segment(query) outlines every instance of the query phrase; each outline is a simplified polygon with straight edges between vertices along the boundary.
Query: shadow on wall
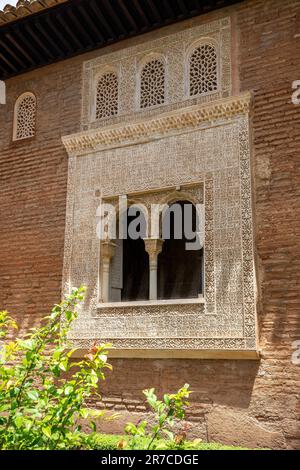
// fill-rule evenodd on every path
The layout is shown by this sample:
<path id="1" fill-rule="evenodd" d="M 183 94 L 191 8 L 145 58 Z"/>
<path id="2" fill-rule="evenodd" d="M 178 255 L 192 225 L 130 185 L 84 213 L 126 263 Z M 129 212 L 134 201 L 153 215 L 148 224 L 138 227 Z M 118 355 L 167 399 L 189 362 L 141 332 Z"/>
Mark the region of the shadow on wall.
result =
<path id="1" fill-rule="evenodd" d="M 113 370 L 106 383 L 103 391 L 105 396 L 111 396 L 123 398 L 124 405 L 129 397 L 144 403 L 143 390 L 154 387 L 160 393 L 167 393 L 175 391 L 185 383 L 189 383 L 193 393 L 191 397 L 192 408 L 195 404 L 211 405 L 215 404 L 232 407 L 247 409 L 251 399 L 254 383 L 259 367 L 259 361 L 234 361 L 169 359 L 154 360 L 148 359 L 112 359 Z"/>
<path id="2" fill-rule="evenodd" d="M 129 421 L 138 422 L 149 417 L 142 390 L 154 387 L 160 397 L 164 393 L 174 392 L 185 383 L 189 383 L 193 392 L 190 398 L 191 404 L 186 415 L 186 420 L 189 429 L 188 438 L 200 438 L 206 441 L 217 441 L 225 444 L 240 445 L 251 448 L 263 447 L 272 448 L 285 448 L 285 440 L 281 431 L 273 428 L 272 424 L 267 420 L 260 419 L 266 406 L 264 400 L 257 406 L 252 398 L 255 382 L 258 378 L 259 361 L 182 360 L 112 359 L 113 370 L 109 375 L 107 382 L 100 387 L 103 397 L 102 406 L 106 408 L 120 413 L 120 419 L 102 424 L 100 430 L 104 432 L 120 433 L 124 432 L 124 425 Z"/>

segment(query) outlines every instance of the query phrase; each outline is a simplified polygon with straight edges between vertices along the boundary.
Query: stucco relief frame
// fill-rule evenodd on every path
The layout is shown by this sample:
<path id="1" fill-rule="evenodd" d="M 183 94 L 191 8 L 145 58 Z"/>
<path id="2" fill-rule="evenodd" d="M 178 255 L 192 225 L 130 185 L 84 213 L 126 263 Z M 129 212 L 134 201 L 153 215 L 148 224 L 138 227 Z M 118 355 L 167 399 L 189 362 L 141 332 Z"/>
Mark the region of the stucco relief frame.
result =
<path id="1" fill-rule="evenodd" d="M 158 51 L 149 53 L 142 58 L 137 65 L 136 85 L 135 98 L 135 103 L 133 111 L 140 111 L 148 108 L 141 108 L 141 77 L 142 71 L 145 65 L 154 60 L 160 60 L 164 67 L 164 103 L 152 106 L 151 105 L 151 110 L 162 106 L 166 103 L 168 103 L 168 85 L 167 87 L 168 79 L 168 65 L 166 56 L 162 53 Z"/>
<path id="2" fill-rule="evenodd" d="M 216 298 L 216 262 L 214 258 L 217 249 L 219 254 L 220 248 L 216 241 L 214 214 L 216 210 L 214 200 L 219 183 L 214 172 L 207 172 L 200 178 L 170 182 L 170 185 L 188 187 L 192 182 L 204 185 L 205 225 L 205 298 L 201 301 L 180 303 L 168 302 L 161 305 L 149 302 L 144 305 L 129 305 L 107 308 L 99 308 L 97 292 L 91 292 L 88 307 L 84 306 L 70 337 L 78 347 L 87 348 L 96 340 L 112 341 L 116 349 L 115 355 L 151 357 L 218 357 L 257 358 L 257 348 L 255 280 L 253 244 L 250 156 L 249 112 L 251 99 L 248 93 L 203 106 L 196 106 L 170 113 L 160 114 L 157 119 L 144 120 L 129 124 L 115 125 L 99 130 L 92 130 L 65 137 L 63 141 L 69 155 L 69 173 L 64 270 L 64 289 L 68 290 L 76 278 L 72 264 L 74 213 L 74 206 L 77 195 L 76 181 L 80 175 L 79 165 L 87 164 L 92 155 L 100 155 L 110 149 L 125 149 L 134 143 L 153 142 L 164 137 L 180 135 L 191 130 L 203 130 L 231 125 L 236 133 L 239 164 L 237 168 L 238 173 L 232 172 L 232 178 L 239 180 L 239 191 L 238 202 L 240 226 L 240 244 L 243 255 L 240 292 L 241 304 L 231 311 L 226 311 Z M 123 181 L 119 179 L 119 190 L 110 190 L 108 185 L 106 192 L 90 203 L 91 215 L 102 197 L 112 198 L 118 194 L 130 194 L 137 190 L 136 184 L 128 178 L 125 191 Z M 149 332 L 140 330 L 141 323 L 157 326 L 149 337 Z M 157 179 L 157 185 L 149 189 L 162 191 L 164 187 Z M 139 180 L 140 193 L 144 193 L 143 188 L 143 180 Z M 127 331 L 126 335 L 117 332 Z M 97 254 L 98 261 L 100 254 L 98 249 Z M 139 333 L 135 335 L 135 326 Z"/>
<path id="3" fill-rule="evenodd" d="M 209 45 L 214 47 L 216 52 L 217 60 L 217 82 L 218 86 L 217 90 L 211 91 L 201 95 L 203 97 L 216 94 L 217 93 L 222 92 L 222 84 L 221 79 L 222 75 L 221 66 L 221 53 L 220 46 L 219 42 L 215 39 L 211 37 L 203 37 L 191 43 L 185 52 L 185 95 L 188 99 L 190 92 L 190 59 L 193 52 L 197 47 L 202 46 Z"/>
<path id="4" fill-rule="evenodd" d="M 147 238 L 151 236 L 151 206 L 155 204 L 162 206 L 166 204 L 168 205 L 174 202 L 181 201 L 188 201 L 195 205 L 204 205 L 205 182 L 198 182 L 171 188 L 161 188 L 143 193 L 139 193 L 127 194 L 127 207 L 137 207 L 145 214 Z M 214 273 L 210 268 L 213 257 L 212 244 L 208 243 L 205 249 L 205 235 L 203 242 L 204 254 L 204 269 L 205 267 L 205 253 L 207 250 L 207 259 L 210 261 L 204 270 L 203 276 L 204 286 L 206 283 L 205 276 L 207 272 L 207 281 L 211 286 L 210 292 L 214 292 Z M 208 217 L 207 222 L 205 218 L 205 206 L 203 214 L 199 214 L 200 218 L 203 216 L 203 218 L 200 222 L 200 226 L 205 225 L 203 232 L 208 234 L 212 232 L 212 228 L 213 220 L 212 216 L 213 212 L 213 197 L 206 197 L 206 201 Z M 99 203 L 109 204 L 115 208 L 116 220 L 120 217 L 118 204 L 119 202 L 118 196 L 113 197 L 104 197 Z M 112 303 L 108 307 L 99 303 L 100 314 L 112 312 L 112 308 L 116 313 L 119 308 L 121 312 L 124 307 L 124 303 Z M 135 306 L 139 311 L 140 315 L 147 313 L 147 302 L 135 302 Z M 207 297 L 212 312 L 215 313 L 211 296 L 209 294 Z M 155 305 L 160 306 L 167 303 L 166 301 L 157 301 Z M 172 302 L 179 305 L 182 301 L 184 305 L 185 299 Z M 101 285 L 99 291 L 99 299 L 101 299 Z M 211 186 L 211 181 L 207 180 L 208 186 Z M 203 298 L 200 303 L 204 305 Z M 99 267 L 102 266 L 99 259 Z M 101 272 L 98 277 L 101 278 Z M 199 302 L 195 301 L 196 305 Z"/>
<path id="5" fill-rule="evenodd" d="M 118 82 L 118 111 L 117 115 L 119 112 L 119 95 L 120 97 L 119 80 L 120 72 L 119 68 L 111 66 L 105 66 L 104 68 L 96 72 L 93 76 L 92 83 L 92 87 L 94 94 L 94 99 L 90 101 L 90 118 L 92 122 L 101 122 L 109 118 L 103 118 L 97 119 L 96 114 L 96 110 L 97 102 L 96 97 L 98 80 L 103 76 L 109 73 L 113 73 L 116 75 Z"/>
<path id="6" fill-rule="evenodd" d="M 163 37 L 111 53 L 102 55 L 83 64 L 82 97 L 81 130 L 94 129 L 107 122 L 116 123 L 121 122 L 125 115 L 129 119 L 136 114 L 146 118 L 154 115 L 163 109 L 169 111 L 177 109 L 183 105 L 188 106 L 193 104 L 206 103 L 230 96 L 232 87 L 231 76 L 231 18 L 227 17 L 208 23 L 198 25 L 196 20 L 192 20 L 193 25 L 189 28 Z M 190 98 L 187 92 L 188 73 L 186 65 L 186 61 L 192 46 L 202 40 L 215 45 L 217 50 L 219 86 L 217 91 Z M 138 105 L 140 64 L 144 62 L 150 55 L 163 57 L 166 65 L 165 103 L 150 108 L 140 109 Z M 93 119 L 93 103 L 95 96 L 95 77 L 106 67 L 117 70 L 119 79 L 119 115 L 98 122 Z"/>

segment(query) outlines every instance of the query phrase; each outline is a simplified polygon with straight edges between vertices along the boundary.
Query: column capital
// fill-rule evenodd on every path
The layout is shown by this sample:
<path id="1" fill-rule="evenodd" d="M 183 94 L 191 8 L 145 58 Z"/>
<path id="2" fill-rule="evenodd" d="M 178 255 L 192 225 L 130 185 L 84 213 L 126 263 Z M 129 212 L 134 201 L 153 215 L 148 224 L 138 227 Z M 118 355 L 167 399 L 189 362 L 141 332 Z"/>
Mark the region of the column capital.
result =
<path id="1" fill-rule="evenodd" d="M 101 242 L 101 256 L 102 260 L 104 258 L 108 260 L 112 260 L 110 259 L 113 258 L 115 254 L 116 244 L 109 240 L 105 240 Z"/>
<path id="2" fill-rule="evenodd" d="M 149 256 L 149 300 L 157 300 L 157 278 L 158 256 L 162 249 L 164 240 L 157 238 L 147 238 L 143 240 L 145 244 L 145 249 Z"/>
<path id="3" fill-rule="evenodd" d="M 149 258 L 157 258 L 157 257 L 162 250 L 164 240 L 163 240 L 159 238 L 145 238 L 144 241 L 145 245 L 145 249 L 149 255 Z"/>

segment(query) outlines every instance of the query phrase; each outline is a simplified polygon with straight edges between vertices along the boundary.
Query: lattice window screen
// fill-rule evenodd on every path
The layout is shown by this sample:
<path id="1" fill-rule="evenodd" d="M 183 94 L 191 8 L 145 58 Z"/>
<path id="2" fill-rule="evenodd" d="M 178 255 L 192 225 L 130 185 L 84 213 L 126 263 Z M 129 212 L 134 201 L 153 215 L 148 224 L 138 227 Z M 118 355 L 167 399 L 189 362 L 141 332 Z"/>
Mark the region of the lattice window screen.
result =
<path id="1" fill-rule="evenodd" d="M 26 93 L 19 97 L 16 103 L 15 109 L 14 126 L 14 140 L 18 140 L 32 137 L 35 135 L 36 117 L 36 100 L 35 96 L 31 93 Z"/>
<path id="2" fill-rule="evenodd" d="M 202 44 L 195 49 L 191 55 L 189 61 L 189 81 L 190 85 L 189 90 L 190 96 L 194 96 L 216 91 L 218 87 L 217 56 L 217 52 L 215 46 L 210 44 Z"/>
<path id="3" fill-rule="evenodd" d="M 97 82 L 96 97 L 96 119 L 100 119 L 113 116 L 118 114 L 118 78 L 115 72 L 108 72 L 101 76 Z"/>
<path id="4" fill-rule="evenodd" d="M 146 108 L 162 104 L 165 102 L 165 66 L 162 60 L 158 59 L 154 59 L 146 63 L 141 72 L 140 83 L 140 108 Z"/>

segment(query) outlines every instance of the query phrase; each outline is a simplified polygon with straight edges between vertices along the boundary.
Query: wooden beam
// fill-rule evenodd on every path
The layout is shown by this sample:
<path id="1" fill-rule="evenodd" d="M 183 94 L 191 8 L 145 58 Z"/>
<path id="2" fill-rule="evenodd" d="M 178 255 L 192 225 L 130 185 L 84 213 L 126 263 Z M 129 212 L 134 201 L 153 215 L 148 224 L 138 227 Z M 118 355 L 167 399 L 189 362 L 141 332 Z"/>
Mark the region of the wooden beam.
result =
<path id="1" fill-rule="evenodd" d="M 77 29 L 77 30 L 81 35 L 85 37 L 89 45 L 93 44 L 93 39 L 89 33 L 86 29 L 87 28 L 83 28 L 72 9 L 68 9 L 70 10 L 67 10 L 68 15 L 71 19 L 72 20 L 74 25 Z"/>
<path id="2" fill-rule="evenodd" d="M 74 45 L 74 48 L 77 47 L 77 52 L 83 50 L 82 44 L 69 26 L 67 22 L 63 17 L 62 15 L 58 15 L 57 18 L 57 20 L 58 22 L 67 33 L 72 40 Z"/>
<path id="3" fill-rule="evenodd" d="M 90 4 L 89 5 L 92 10 L 99 20 L 107 32 L 109 37 L 114 40 L 115 38 L 116 40 L 116 35 L 111 26 L 108 22 L 107 20 L 100 9 L 99 8 L 97 2 L 96 2 L 93 0 L 91 0 Z"/>
<path id="4" fill-rule="evenodd" d="M 95 35 L 97 39 L 96 42 L 97 46 L 99 44 L 103 44 L 105 41 L 104 37 L 98 26 L 95 25 L 94 20 L 90 16 L 86 10 L 87 9 L 83 8 L 80 4 L 79 9 L 79 10 L 81 14 L 85 19 L 90 29 Z"/>
<path id="5" fill-rule="evenodd" d="M 59 58 L 62 57 L 64 57 L 65 53 L 64 52 L 54 40 L 53 42 L 53 40 L 46 30 L 45 26 L 43 25 L 38 21 L 36 21 L 35 24 L 35 26 L 39 31 L 41 35 L 41 36 L 45 38 L 47 42 L 47 45 L 53 47 L 56 51 L 58 54 Z"/>
<path id="6" fill-rule="evenodd" d="M 7 43 L 8 42 L 0 38 L 0 47 L 1 45 L 3 49 L 5 49 L 8 54 L 14 59 L 17 64 L 24 68 L 28 67 L 27 66 L 20 57 L 20 56 L 16 54 L 13 50 Z"/>
<path id="7" fill-rule="evenodd" d="M 177 0 L 178 3 L 182 12 L 182 15 L 187 15 L 188 13 L 187 6 L 186 8 L 185 1 L 183 0 Z"/>
<path id="8" fill-rule="evenodd" d="M 12 70 L 14 71 L 12 72 L 17 72 L 18 70 L 18 69 L 5 55 L 3 50 L 2 52 L 0 48 L 0 57 L 4 63 L 6 63 L 7 66 Z"/>
<path id="9" fill-rule="evenodd" d="M 34 60 L 27 52 L 24 48 L 23 45 L 21 46 L 18 40 L 13 35 L 13 34 L 7 32 L 5 35 L 6 37 L 15 48 L 18 49 L 21 54 L 32 64 L 34 64 Z"/>
<path id="10" fill-rule="evenodd" d="M 174 11 L 171 7 L 169 1 L 170 0 L 162 0 L 162 2 L 166 10 L 168 16 L 168 20 L 169 19 L 171 20 L 175 18 Z"/>
<path id="11" fill-rule="evenodd" d="M 41 36 L 34 31 L 33 27 L 29 27 L 28 25 L 27 29 L 30 35 L 43 52 L 44 52 L 48 55 L 51 60 L 52 58 L 53 60 L 54 56 L 47 46 L 45 45 L 44 41 L 41 40 Z M 39 55 L 39 56 L 43 62 L 43 56 Z M 36 48 L 35 51 L 37 52 Z"/>
<path id="12" fill-rule="evenodd" d="M 156 6 L 153 1 L 154 0 L 147 0 L 147 2 L 150 7 L 151 11 L 157 22 L 157 23 L 161 23 L 162 22 L 162 18 Z"/>
<path id="13" fill-rule="evenodd" d="M 34 45 L 30 39 L 30 31 L 24 27 L 23 30 L 24 30 L 24 34 L 20 27 L 17 30 L 16 34 L 17 34 L 19 39 L 21 40 L 23 45 L 25 45 L 26 49 L 31 51 L 32 56 L 33 54 L 34 61 L 33 65 L 36 65 L 37 62 L 40 63 L 43 59 L 42 55 L 39 53 L 36 47 L 33 47 Z"/>
<path id="14" fill-rule="evenodd" d="M 146 28 L 148 28 L 150 27 L 150 23 L 149 20 L 146 15 L 145 12 L 141 6 L 139 0 L 132 0 L 135 7 L 138 13 L 142 19 L 144 23 Z"/>
<path id="15" fill-rule="evenodd" d="M 117 2 L 120 8 L 123 12 L 125 16 L 130 24 L 134 32 L 138 32 L 139 30 L 139 28 L 136 23 L 129 10 L 123 0 L 117 0 Z"/>
<path id="16" fill-rule="evenodd" d="M 202 10 L 203 6 L 200 1 L 201 0 L 193 0 L 195 6 L 195 10 L 200 11 Z"/>
<path id="17" fill-rule="evenodd" d="M 119 30 L 122 32 L 118 34 L 119 38 L 122 37 L 126 36 L 128 33 L 128 32 L 124 26 L 120 19 L 113 9 L 109 0 L 103 0 L 103 4 L 108 12 L 113 21 L 117 26 Z"/>
<path id="18" fill-rule="evenodd" d="M 1 59 L 0 62 L 0 69 L 2 72 L 1 78 L 0 79 L 4 79 L 2 78 L 6 77 L 7 73 L 7 70 L 5 66 L 1 64 Z"/>
<path id="19" fill-rule="evenodd" d="M 63 34 L 61 34 L 59 30 L 56 26 L 55 24 L 57 20 L 56 21 L 56 16 L 50 16 L 50 15 L 46 17 L 46 22 L 49 28 L 59 40 L 62 45 L 66 48 L 66 50 L 72 53 L 74 50 L 67 39 L 65 38 Z M 53 42 L 55 41 L 56 43 L 55 38 L 54 37 L 54 41 L 52 39 L 52 43 Z"/>

